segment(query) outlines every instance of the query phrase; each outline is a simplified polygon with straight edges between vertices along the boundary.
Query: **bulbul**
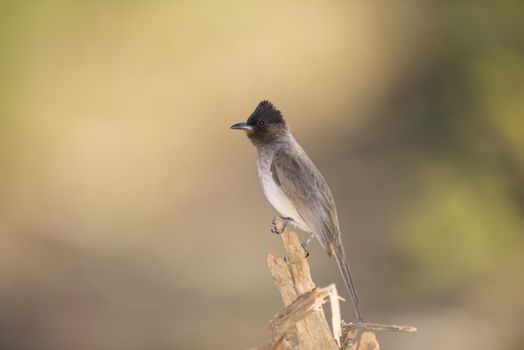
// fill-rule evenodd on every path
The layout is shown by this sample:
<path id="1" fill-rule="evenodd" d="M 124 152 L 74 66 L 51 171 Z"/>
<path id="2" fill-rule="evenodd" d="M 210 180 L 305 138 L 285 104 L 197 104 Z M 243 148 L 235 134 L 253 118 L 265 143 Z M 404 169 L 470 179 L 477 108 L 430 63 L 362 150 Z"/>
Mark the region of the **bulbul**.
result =
<path id="1" fill-rule="evenodd" d="M 343 247 L 335 203 L 328 185 L 320 172 L 293 136 L 281 112 L 268 101 L 261 101 L 246 121 L 232 125 L 230 129 L 244 130 L 256 148 L 257 152 L 257 165 L 259 177 L 265 196 L 286 222 L 291 222 L 304 231 L 311 233 L 302 246 L 307 245 L 313 236 L 317 238 L 321 245 L 328 254 L 335 257 L 346 286 L 349 291 L 358 321 L 362 321 L 358 299 Z M 273 230 L 276 222 L 273 221 Z"/>

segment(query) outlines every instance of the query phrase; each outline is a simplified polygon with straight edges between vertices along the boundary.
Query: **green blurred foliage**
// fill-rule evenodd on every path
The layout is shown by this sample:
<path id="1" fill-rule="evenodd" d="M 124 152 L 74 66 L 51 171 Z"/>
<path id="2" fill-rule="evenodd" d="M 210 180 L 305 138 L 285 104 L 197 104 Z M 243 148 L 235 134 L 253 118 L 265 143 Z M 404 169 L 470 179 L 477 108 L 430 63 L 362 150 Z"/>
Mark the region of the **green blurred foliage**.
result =
<path id="1" fill-rule="evenodd" d="M 416 197 L 398 222 L 396 246 L 409 271 L 419 276 L 413 282 L 420 288 L 431 292 L 434 297 L 457 296 L 459 291 L 472 290 L 485 284 L 486 280 L 518 255 L 524 254 L 524 59 L 524 25 L 522 19 L 524 4 L 520 1 L 491 2 L 487 1 L 448 1 L 434 3 L 435 17 L 436 53 L 431 61 L 428 76 L 422 80 L 425 87 L 420 94 L 429 107 L 420 118 L 426 119 L 425 125 L 434 127 L 429 133 L 431 141 L 423 143 L 424 158 L 417 170 Z"/>
<path id="2" fill-rule="evenodd" d="M 452 295 L 465 288 L 474 289 L 486 283 L 486 279 L 513 258 L 516 253 L 522 253 L 522 245 L 524 238 L 522 231 L 524 224 L 521 213 L 507 194 L 508 190 L 504 176 L 485 173 L 486 169 L 465 169 L 461 166 L 442 163 L 431 163 L 418 174 L 425 180 L 421 183 L 416 205 L 409 207 L 409 213 L 400 224 L 400 238 L 397 242 L 399 250 L 413 259 L 407 265 L 419 287 L 437 297 Z"/>

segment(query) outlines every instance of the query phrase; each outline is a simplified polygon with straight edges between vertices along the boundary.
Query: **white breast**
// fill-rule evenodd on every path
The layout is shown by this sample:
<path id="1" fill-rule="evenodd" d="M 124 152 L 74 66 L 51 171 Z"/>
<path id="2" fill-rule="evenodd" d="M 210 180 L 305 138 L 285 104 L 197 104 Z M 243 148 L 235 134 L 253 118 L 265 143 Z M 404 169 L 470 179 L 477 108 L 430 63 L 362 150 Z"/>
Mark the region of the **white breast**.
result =
<path id="1" fill-rule="evenodd" d="M 274 180 L 270 167 L 272 162 L 272 155 L 258 153 L 258 163 L 257 161 L 259 178 L 265 195 L 268 200 L 272 205 L 280 214 L 283 217 L 292 217 L 299 228 L 306 231 L 310 231 L 298 212 L 296 210 L 292 203 L 280 188 Z"/>

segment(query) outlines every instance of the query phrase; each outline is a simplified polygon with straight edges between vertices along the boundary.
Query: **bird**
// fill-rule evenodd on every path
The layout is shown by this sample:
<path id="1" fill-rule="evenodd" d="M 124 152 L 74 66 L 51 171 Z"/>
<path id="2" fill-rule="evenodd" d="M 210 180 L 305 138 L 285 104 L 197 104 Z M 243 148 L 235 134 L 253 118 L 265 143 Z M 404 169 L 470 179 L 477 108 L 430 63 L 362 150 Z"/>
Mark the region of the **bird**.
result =
<path id="1" fill-rule="evenodd" d="M 315 236 L 330 257 L 334 256 L 336 260 L 345 284 L 349 292 L 358 322 L 363 322 L 358 298 L 347 260 L 343 245 L 335 202 L 329 186 L 319 170 L 294 137 L 288 125 L 281 112 L 269 100 L 262 100 L 246 121 L 234 124 L 230 128 L 236 130 L 244 130 L 256 149 L 258 175 L 265 196 L 280 215 L 273 219 L 272 232 L 282 233 L 289 222 L 310 234 L 302 245 L 306 253 L 306 258 L 309 254 L 305 248 Z M 284 220 L 284 225 L 280 231 L 276 228 L 276 219 Z"/>

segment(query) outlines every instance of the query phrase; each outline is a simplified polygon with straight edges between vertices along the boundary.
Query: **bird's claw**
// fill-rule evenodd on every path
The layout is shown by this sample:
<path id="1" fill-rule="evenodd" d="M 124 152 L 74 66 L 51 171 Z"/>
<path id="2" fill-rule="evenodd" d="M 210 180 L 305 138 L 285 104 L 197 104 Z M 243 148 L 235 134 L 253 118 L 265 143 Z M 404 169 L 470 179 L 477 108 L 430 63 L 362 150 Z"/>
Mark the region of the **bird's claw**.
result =
<path id="1" fill-rule="evenodd" d="M 309 244 L 313 238 L 314 236 L 313 232 L 312 234 L 311 232 L 304 242 L 301 243 L 301 247 L 302 247 L 305 253 L 305 254 L 304 258 L 308 258 L 310 254 L 308 250 L 306 248 Z"/>
<path id="2" fill-rule="evenodd" d="M 279 235 L 283 233 L 285 230 L 289 222 L 293 220 L 292 218 L 286 217 L 275 216 L 272 221 L 271 230 L 271 232 Z"/>
<path id="3" fill-rule="evenodd" d="M 308 250 L 306 249 L 304 244 L 301 244 L 302 247 L 305 253 L 304 258 L 305 259 L 307 259 L 308 258 L 310 254 Z M 289 263 L 290 263 L 290 260 L 288 256 L 286 254 L 283 258 L 284 262 Z"/>
<path id="4" fill-rule="evenodd" d="M 301 246 L 305 253 L 304 259 L 308 258 L 310 254 L 310 253 L 306 248 L 307 244 L 305 242 L 301 244 Z"/>
<path id="5" fill-rule="evenodd" d="M 277 225 L 275 221 L 275 220 L 274 218 L 271 226 L 271 232 L 277 234 L 281 234 L 280 230 L 278 230 Z"/>

